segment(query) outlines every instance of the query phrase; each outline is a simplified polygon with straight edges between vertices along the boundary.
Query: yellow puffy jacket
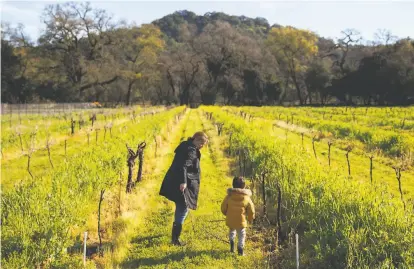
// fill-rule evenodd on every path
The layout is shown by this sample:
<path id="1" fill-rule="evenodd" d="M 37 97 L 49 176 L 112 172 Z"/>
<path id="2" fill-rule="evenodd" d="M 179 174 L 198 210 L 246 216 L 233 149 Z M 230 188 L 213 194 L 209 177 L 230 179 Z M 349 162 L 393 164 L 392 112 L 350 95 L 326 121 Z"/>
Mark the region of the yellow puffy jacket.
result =
<path id="1" fill-rule="evenodd" d="M 255 214 L 254 204 L 251 199 L 252 192 L 248 189 L 233 188 L 229 188 L 227 191 L 228 194 L 225 198 L 222 203 L 221 208 L 222 213 L 226 216 L 226 223 L 229 228 L 234 229 L 241 229 L 247 227 L 247 220 L 250 222 L 254 220 Z M 246 221 L 246 214 L 248 216 Z"/>

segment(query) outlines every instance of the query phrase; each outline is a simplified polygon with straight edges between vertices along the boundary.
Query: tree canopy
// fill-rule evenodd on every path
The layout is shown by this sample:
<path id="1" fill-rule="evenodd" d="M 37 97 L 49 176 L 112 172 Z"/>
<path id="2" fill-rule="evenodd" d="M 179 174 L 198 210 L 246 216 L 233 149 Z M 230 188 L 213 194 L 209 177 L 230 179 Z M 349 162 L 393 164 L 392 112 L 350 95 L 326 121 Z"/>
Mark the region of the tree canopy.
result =
<path id="1" fill-rule="evenodd" d="M 96 101 L 130 104 L 136 102 L 151 102 L 155 104 L 205 104 L 254 105 L 292 103 L 303 104 L 408 104 L 414 102 L 414 39 L 397 39 L 387 30 L 379 30 L 375 42 L 364 43 L 356 29 L 344 29 L 339 35 L 337 41 L 321 37 L 310 31 L 287 26 L 270 25 L 266 19 L 234 16 L 219 12 L 212 12 L 201 15 L 185 10 L 175 12 L 148 24 L 138 26 L 116 21 L 104 10 L 92 8 L 88 3 L 71 2 L 46 6 L 42 15 L 45 30 L 35 44 L 28 39 L 23 26 L 13 28 L 6 24 L 2 25 L 2 103 Z"/>

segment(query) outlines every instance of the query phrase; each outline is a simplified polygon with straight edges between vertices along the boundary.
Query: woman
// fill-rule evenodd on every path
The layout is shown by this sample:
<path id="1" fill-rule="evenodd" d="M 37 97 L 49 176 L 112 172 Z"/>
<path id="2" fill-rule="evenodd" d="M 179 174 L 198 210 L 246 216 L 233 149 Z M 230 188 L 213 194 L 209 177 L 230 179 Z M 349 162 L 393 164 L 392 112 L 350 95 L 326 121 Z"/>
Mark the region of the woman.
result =
<path id="1" fill-rule="evenodd" d="M 202 132 L 196 132 L 193 137 L 181 143 L 175 150 L 175 157 L 163 181 L 160 191 L 160 195 L 164 196 L 168 199 L 174 202 L 176 206 L 172 231 L 172 244 L 181 246 L 182 244 L 179 239 L 184 221 L 188 213 L 188 209 L 196 210 L 197 206 L 200 180 L 200 157 L 201 159 L 200 149 L 208 142 L 208 138 L 206 134 Z"/>

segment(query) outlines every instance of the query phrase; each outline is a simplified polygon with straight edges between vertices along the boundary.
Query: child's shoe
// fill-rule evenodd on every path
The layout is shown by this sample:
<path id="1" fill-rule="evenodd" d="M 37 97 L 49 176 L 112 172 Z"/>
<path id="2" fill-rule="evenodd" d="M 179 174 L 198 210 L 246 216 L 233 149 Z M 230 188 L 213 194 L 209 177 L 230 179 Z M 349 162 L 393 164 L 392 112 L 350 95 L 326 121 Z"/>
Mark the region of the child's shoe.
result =
<path id="1" fill-rule="evenodd" d="M 243 250 L 244 249 L 240 247 L 236 248 L 238 249 L 238 255 L 240 256 L 244 256 Z"/>

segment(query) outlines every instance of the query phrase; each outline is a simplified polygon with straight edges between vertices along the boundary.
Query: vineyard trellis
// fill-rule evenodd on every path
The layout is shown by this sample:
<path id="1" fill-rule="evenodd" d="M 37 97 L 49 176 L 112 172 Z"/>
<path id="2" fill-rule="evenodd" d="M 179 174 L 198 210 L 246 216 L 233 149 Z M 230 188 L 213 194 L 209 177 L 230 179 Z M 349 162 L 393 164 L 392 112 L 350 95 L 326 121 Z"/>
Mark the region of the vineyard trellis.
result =
<path id="1" fill-rule="evenodd" d="M 247 113 L 243 112 L 228 113 L 232 110 L 221 111 L 213 107 L 201 107 L 207 113 L 213 113 L 215 124 L 224 124 L 224 132 L 231 140 L 231 147 L 233 152 L 237 152 L 239 163 L 240 173 L 243 174 L 243 150 L 247 148 L 256 169 L 270 168 L 270 178 L 274 178 L 271 191 L 272 197 L 276 197 L 276 229 L 278 239 L 289 235 L 287 228 L 293 224 L 292 229 L 300 234 L 304 232 L 300 225 L 293 222 L 302 211 L 305 217 L 302 221 L 307 223 L 311 222 L 321 227 L 321 231 L 333 229 L 328 223 L 318 222 L 321 218 L 327 220 L 331 217 L 325 214 L 340 214 L 341 210 L 345 210 L 345 204 L 352 202 L 356 208 L 362 208 L 361 211 L 352 211 L 355 217 L 351 219 L 339 219 L 335 221 L 342 223 L 343 227 L 353 226 L 352 220 L 365 219 L 368 215 L 372 221 L 379 218 L 384 219 L 405 220 L 398 231 L 391 229 L 388 233 L 388 237 L 395 238 L 402 236 L 414 243 L 414 238 L 410 235 L 413 231 L 414 216 L 411 212 L 407 212 L 405 206 L 400 209 L 392 201 L 392 196 L 383 191 L 377 183 L 372 182 L 368 173 L 368 182 L 377 187 L 369 189 L 356 185 L 361 183 L 354 181 L 343 181 L 348 177 L 343 176 L 339 184 L 338 175 L 332 177 L 329 170 L 306 174 L 306 171 L 318 171 L 321 164 L 315 157 L 315 150 L 313 150 L 315 163 L 309 159 L 308 154 L 298 155 L 294 145 L 283 146 L 270 137 L 266 137 L 266 121 L 257 120 L 255 124 L 246 120 Z M 376 238 L 377 243 L 373 244 L 365 243 L 366 248 L 370 249 L 370 254 L 363 252 L 354 244 L 350 246 L 352 251 L 361 255 L 353 257 L 353 265 L 358 266 L 363 266 L 373 260 L 377 261 L 377 265 L 390 263 L 395 265 L 394 261 L 401 258 L 408 245 L 400 246 L 391 254 L 387 251 L 387 255 L 395 255 L 387 261 L 374 258 L 385 254 L 379 250 L 378 243 L 385 246 L 389 241 L 373 236 L 372 232 L 379 232 L 372 226 L 372 230 L 366 230 L 371 236 Z M 354 149 L 353 144 L 346 147 L 347 175 L 351 175 L 351 161 L 348 154 Z M 268 192 L 263 191 L 268 183 L 263 181 L 259 185 L 253 177 L 252 182 L 253 189 L 262 188 L 262 197 Z M 382 207 L 365 207 L 366 202 L 360 201 L 360 197 L 364 197 L 363 201 L 381 201 Z M 291 212 L 282 210 L 278 205 L 282 192 L 285 192 L 284 208 L 290 208 Z M 327 160 L 328 165 L 332 165 L 331 147 L 333 143 L 329 139 L 327 144 L 329 153 Z M 336 188 L 332 189 L 333 184 L 340 185 L 341 192 L 349 192 L 348 196 L 338 196 Z M 325 192 L 330 193 L 338 200 L 330 200 L 329 196 L 320 196 Z M 295 197 L 307 197 L 307 203 L 298 202 Z M 284 216 L 285 222 L 282 226 L 280 215 L 283 211 L 288 215 Z M 269 201 L 262 206 L 265 213 L 266 211 Z M 399 182 L 402 203 L 404 204 L 401 187 Z M 317 136 L 314 136 L 313 147 L 314 149 Z M 316 186 L 321 190 L 313 194 Z M 412 260 L 405 260 L 406 264 L 412 264 Z M 341 201 L 346 199 L 348 201 L 341 206 Z M 355 240 L 345 235 L 348 241 Z M 400 175 L 396 169 L 397 181 Z M 273 123 L 269 130 L 274 130 Z M 372 165 L 370 164 L 370 171 L 372 175 Z M 247 127 L 248 124 L 254 124 L 254 126 Z M 395 214 L 389 215 L 390 210 Z M 384 225 L 382 221 L 377 224 Z M 374 221 L 371 225 L 377 225 Z M 348 244 L 344 240 L 342 244 Z M 335 267 L 335 263 L 329 265 Z M 324 209 L 320 209 L 322 204 Z M 373 214 L 378 214 L 376 218 Z M 273 147 L 274 142 L 277 146 Z M 353 200 L 349 200 L 351 196 Z"/>
<path id="2" fill-rule="evenodd" d="M 321 267 L 334 268 L 348 263 L 357 268 L 367 266 L 414 266 L 409 254 L 414 252 L 414 217 L 411 209 L 408 189 L 410 170 L 409 154 L 397 158 L 400 165 L 387 166 L 399 195 L 395 199 L 383 185 L 379 167 L 385 167 L 382 155 L 375 151 L 361 155 L 361 146 L 354 141 L 343 141 L 320 131 L 309 133 L 294 129 L 293 122 L 300 123 L 300 114 L 290 114 L 286 117 L 290 124 L 283 130 L 265 115 L 234 112 L 236 108 L 201 107 L 207 118 L 213 122 L 211 132 L 220 137 L 228 147 L 228 153 L 233 157 L 239 173 L 251 180 L 251 187 L 258 206 L 263 209 L 261 225 L 270 231 L 271 250 L 279 249 L 281 259 L 292 261 L 292 245 L 297 234 L 301 239 L 301 258 L 304 268 L 311 262 L 317 262 Z M 97 255 L 105 255 L 108 242 L 105 227 L 112 213 L 117 218 L 123 215 L 121 202 L 130 198 L 134 189 L 146 174 L 144 167 L 144 149 L 151 152 L 161 148 L 161 138 L 170 136 L 171 127 L 180 121 L 184 112 L 183 107 L 155 112 L 117 111 L 111 114 L 98 114 L 93 129 L 80 124 L 74 135 L 70 135 L 72 118 L 68 117 L 57 124 L 39 124 L 37 131 L 23 129 L 10 149 L 25 153 L 7 161 L 8 168 L 14 163 L 22 163 L 23 171 L 25 182 L 6 188 L 3 197 L 2 234 L 5 244 L 16 241 L 19 246 L 31 246 L 26 253 L 5 249 L 6 268 L 25 268 L 24 261 L 30 260 L 33 264 L 44 266 L 43 262 L 58 259 L 63 253 L 62 249 L 73 247 L 76 240 L 68 236 L 68 231 L 74 227 L 84 227 L 86 218 L 94 214 L 94 229 L 88 231 L 89 236 L 98 236 L 88 241 L 90 254 L 93 240 L 97 241 Z M 361 158 L 366 161 L 363 165 L 366 182 L 358 179 L 358 169 Z M 163 154 L 145 154 L 145 163 Z M 349 118 L 362 123 L 357 110 Z M 95 131 L 96 143 L 89 143 L 89 133 Z M 139 144 L 135 151 L 128 146 L 138 141 L 148 141 Z M 118 149 L 125 145 L 128 151 L 126 167 L 125 163 L 125 152 Z M 333 249 L 339 253 L 333 261 L 329 249 Z M 53 168 L 40 171 L 34 168 L 40 165 Z M 46 246 L 42 244 L 40 238 L 47 238 L 51 244 Z M 127 194 L 123 191 L 128 167 Z M 36 140 L 41 142 L 39 150 L 44 152 L 36 153 Z M 403 129 L 410 125 L 410 119 L 408 114 Z M 12 227 L 22 227 L 17 236 Z M 55 134 L 62 134 L 61 140 L 55 140 Z M 337 164 L 341 161 L 346 165 L 339 169 Z M 104 133 L 98 138 L 98 131 L 103 128 Z M 136 158 L 140 161 L 134 172 Z M 83 230 L 76 230 L 72 233 L 82 234 Z M 121 199 L 122 194 L 126 195 L 127 199 Z M 18 121 L 26 122 L 22 116 Z M 113 203 L 113 210 L 107 208 Z M 348 256 L 343 255 L 345 249 Z"/>
<path id="3" fill-rule="evenodd" d="M 17 242 L 24 243 L 25 238 L 31 238 L 29 242 L 30 250 L 23 253 L 14 248 L 7 248 L 7 252 L 2 251 L 2 261 L 4 268 L 21 268 L 34 265 L 41 266 L 46 261 L 54 263 L 65 253 L 61 248 L 71 248 L 74 239 L 68 229 L 85 225 L 84 220 L 92 213 L 93 205 L 96 200 L 98 225 L 97 234 L 99 245 L 96 252 L 102 256 L 105 248 L 105 242 L 103 225 L 107 225 L 105 219 L 109 212 L 104 202 L 112 199 L 113 187 L 118 186 L 119 176 L 123 174 L 122 153 L 117 149 L 122 141 L 131 141 L 137 139 L 147 139 L 152 136 L 151 132 L 159 132 L 154 126 L 163 126 L 177 115 L 183 112 L 183 107 L 178 107 L 137 113 L 142 129 L 132 132 L 116 132 L 111 140 L 97 139 L 97 143 L 85 148 L 79 140 L 80 133 L 75 136 L 65 136 L 61 141 L 63 147 L 54 147 L 58 143 L 51 139 L 53 132 L 47 133 L 41 123 L 34 131 L 28 132 L 28 142 L 25 151 L 26 169 L 29 177 L 36 180 L 21 183 L 19 188 L 6 188 L 2 195 L 3 212 L 2 217 L 2 232 L 3 242 L 6 246 L 12 237 Z M 47 145 L 42 147 L 46 152 L 45 160 L 35 147 L 36 138 L 43 140 L 44 136 Z M 33 170 L 31 165 L 43 164 L 46 160 L 53 169 L 49 170 Z M 141 165 L 138 170 L 136 182 L 141 181 L 143 172 L 142 162 L 144 154 L 141 154 Z M 6 166 L 21 163 L 21 158 L 17 156 L 16 161 L 6 159 Z M 47 238 L 53 235 L 50 245 L 42 245 L 41 238 Z M 36 205 L 36 210 L 27 208 L 29 204 Z M 132 122 L 125 121 L 124 126 L 132 126 Z M 13 237 L 16 232 L 20 233 L 22 237 Z M 22 258 L 9 259 L 17 254 Z M 22 145 L 27 138 L 22 134 Z M 121 211 L 119 198 L 118 213 Z M 16 231 L 17 226 L 25 229 Z M 59 157 L 66 161 L 59 163 Z M 89 246 L 88 254 L 92 254 Z M 52 132 L 55 125 L 51 124 Z M 145 142 L 140 148 L 145 148 Z M 8 178 L 2 178 L 4 183 Z M 12 202 L 21 200 L 21 203 Z M 40 122 L 45 118 L 40 118 Z"/>

